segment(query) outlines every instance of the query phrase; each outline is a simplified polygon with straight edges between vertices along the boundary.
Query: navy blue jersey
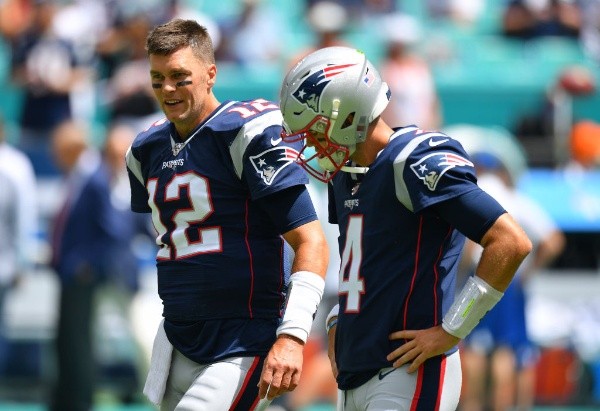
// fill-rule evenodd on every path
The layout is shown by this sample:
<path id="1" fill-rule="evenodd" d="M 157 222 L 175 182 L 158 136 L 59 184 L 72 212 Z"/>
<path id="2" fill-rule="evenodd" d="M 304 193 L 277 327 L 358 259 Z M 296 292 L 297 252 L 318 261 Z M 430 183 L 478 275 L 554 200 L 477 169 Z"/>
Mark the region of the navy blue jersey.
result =
<path id="1" fill-rule="evenodd" d="M 250 328 L 242 323 L 247 320 L 263 320 L 269 325 L 259 330 L 265 343 L 261 349 L 252 348 L 253 353 L 266 353 L 273 340 L 283 301 L 285 284 L 289 275 L 289 264 L 281 234 L 264 210 L 254 201 L 287 188 L 308 183 L 304 170 L 295 163 L 299 146 L 282 142 L 280 135 L 282 119 L 280 111 L 274 103 L 263 100 L 225 102 L 183 142 L 179 142 L 174 126 L 166 120 L 158 122 L 137 136 L 127 156 L 127 163 L 132 189 L 132 210 L 140 212 L 150 212 L 157 232 L 156 242 L 159 247 L 157 255 L 158 290 L 162 300 L 166 334 L 178 349 L 186 353 L 186 344 L 193 344 L 188 325 L 200 322 L 206 327 L 207 321 L 236 319 L 235 323 L 219 329 L 234 333 Z M 311 218 L 307 210 L 308 219 L 317 219 L 313 209 Z M 189 348 L 198 352 L 203 348 Z"/>
<path id="2" fill-rule="evenodd" d="M 340 310 L 336 335 L 336 359 L 339 371 L 338 384 L 341 389 L 355 388 L 373 376 L 379 369 L 392 366 L 385 357 L 403 342 L 389 340 L 389 333 L 407 329 L 425 329 L 439 324 L 454 299 L 454 285 L 458 261 L 464 242 L 464 236 L 435 213 L 431 206 L 478 189 L 473 165 L 459 143 L 444 134 L 424 132 L 413 126 L 396 130 L 387 146 L 383 149 L 364 175 L 339 172 L 330 183 L 330 222 L 339 224 L 341 259 L 339 293 Z"/>

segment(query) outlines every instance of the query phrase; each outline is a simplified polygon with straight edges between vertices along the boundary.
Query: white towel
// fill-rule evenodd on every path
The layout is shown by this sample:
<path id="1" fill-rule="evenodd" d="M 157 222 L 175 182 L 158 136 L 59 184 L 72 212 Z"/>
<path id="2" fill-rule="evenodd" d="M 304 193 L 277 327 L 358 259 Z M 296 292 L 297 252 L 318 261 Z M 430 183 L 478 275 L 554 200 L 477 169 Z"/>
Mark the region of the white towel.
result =
<path id="1" fill-rule="evenodd" d="M 164 394 L 171 364 L 171 359 L 173 347 L 169 341 L 164 330 L 164 319 L 159 326 L 154 341 L 153 345 L 150 365 L 143 392 L 152 403 L 158 406 L 161 402 Z"/>

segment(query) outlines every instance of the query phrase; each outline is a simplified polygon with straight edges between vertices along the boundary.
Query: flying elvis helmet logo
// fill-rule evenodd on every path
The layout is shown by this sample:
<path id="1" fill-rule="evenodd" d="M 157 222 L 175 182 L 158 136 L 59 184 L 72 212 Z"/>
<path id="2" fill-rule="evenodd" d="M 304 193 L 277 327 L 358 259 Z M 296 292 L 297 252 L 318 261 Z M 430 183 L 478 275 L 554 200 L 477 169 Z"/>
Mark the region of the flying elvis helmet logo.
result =
<path id="1" fill-rule="evenodd" d="M 410 166 L 411 169 L 419 179 L 421 179 L 430 191 L 435 191 L 436 188 L 442 176 L 449 170 L 458 166 L 468 166 L 473 167 L 473 163 L 461 156 L 452 153 L 444 152 L 437 153 L 433 153 L 425 156 L 418 161 Z"/>
<path id="2" fill-rule="evenodd" d="M 332 78 L 344 72 L 348 68 L 356 65 L 356 63 L 351 64 L 331 65 L 315 72 L 307 77 L 303 81 L 292 95 L 297 101 L 313 110 L 315 113 L 319 113 L 320 109 L 320 99 L 324 89 L 328 85 Z"/>
<path id="3" fill-rule="evenodd" d="M 298 158 L 299 152 L 291 147 L 283 146 L 278 146 L 276 147 L 270 148 L 257 155 L 249 157 L 252 164 L 255 170 L 267 185 L 271 185 L 275 178 L 285 167 L 294 162 Z"/>

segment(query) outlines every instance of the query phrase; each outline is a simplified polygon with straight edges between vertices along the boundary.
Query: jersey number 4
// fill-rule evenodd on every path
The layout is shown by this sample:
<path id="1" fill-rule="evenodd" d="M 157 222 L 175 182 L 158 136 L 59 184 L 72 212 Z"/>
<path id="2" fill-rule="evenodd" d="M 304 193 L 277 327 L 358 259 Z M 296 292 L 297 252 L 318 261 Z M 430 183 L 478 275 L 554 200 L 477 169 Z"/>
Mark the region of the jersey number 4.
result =
<path id="1" fill-rule="evenodd" d="M 364 286 L 364 282 L 360 274 L 360 269 L 362 258 L 362 245 L 363 215 L 350 216 L 346 236 L 346 241 L 342 255 L 339 277 L 339 294 L 347 294 L 345 312 L 350 313 L 355 313 L 359 312 L 361 295 L 365 293 Z"/>

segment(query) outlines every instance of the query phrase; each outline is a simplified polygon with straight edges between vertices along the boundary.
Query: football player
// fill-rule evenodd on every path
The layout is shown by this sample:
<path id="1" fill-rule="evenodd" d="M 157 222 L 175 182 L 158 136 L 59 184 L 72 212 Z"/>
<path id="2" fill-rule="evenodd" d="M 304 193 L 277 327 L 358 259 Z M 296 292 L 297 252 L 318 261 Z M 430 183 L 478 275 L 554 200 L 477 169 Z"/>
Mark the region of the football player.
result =
<path id="1" fill-rule="evenodd" d="M 339 224 L 341 265 L 339 275 L 339 303 L 327 318 L 330 357 L 340 392 L 339 408 L 346 410 L 456 410 L 461 387 L 461 371 L 457 345 L 502 296 L 520 263 L 530 251 L 531 243 L 521 228 L 497 202 L 478 187 L 472 162 L 457 140 L 439 132 L 422 130 L 413 125 L 392 128 L 379 117 L 390 99 L 390 90 L 362 52 L 347 47 L 330 47 L 313 52 L 288 72 L 280 90 L 280 105 L 284 119 L 283 141 L 304 143 L 297 161 L 316 178 L 328 183 L 330 222 Z M 456 297 L 454 287 L 458 261 L 466 235 L 485 249 L 475 273 Z"/>
<path id="2" fill-rule="evenodd" d="M 150 368 L 144 391 L 151 401 L 161 405 L 161 410 L 254 410 L 260 398 L 268 401 L 296 387 L 301 370 L 303 345 L 309 334 L 314 314 L 322 296 L 328 259 L 327 244 L 305 185 L 308 181 L 306 174 L 294 161 L 300 145 L 281 142 L 282 116 L 276 104 L 262 99 L 219 102 L 213 92 L 217 73 L 211 41 L 205 29 L 194 21 L 177 19 L 153 28 L 147 39 L 151 81 L 156 98 L 166 117 L 138 135 L 126 157 L 132 192 L 131 205 L 134 211 L 151 213 L 156 230 L 158 289 L 163 305 L 163 320 L 155 338 Z"/>

